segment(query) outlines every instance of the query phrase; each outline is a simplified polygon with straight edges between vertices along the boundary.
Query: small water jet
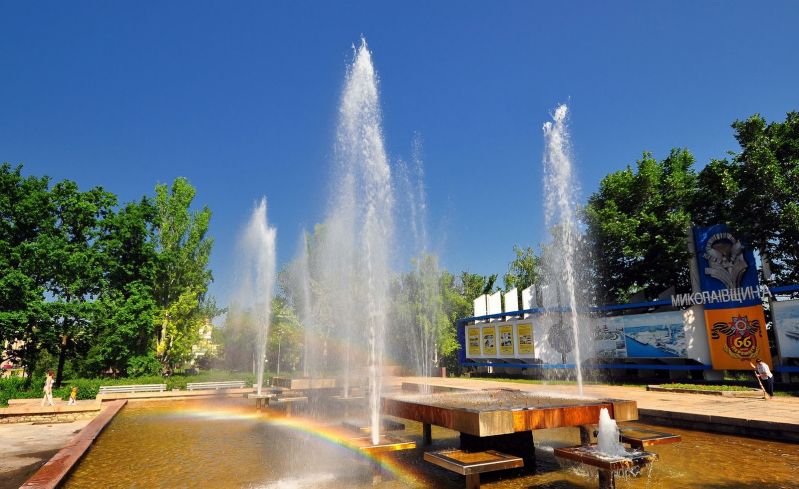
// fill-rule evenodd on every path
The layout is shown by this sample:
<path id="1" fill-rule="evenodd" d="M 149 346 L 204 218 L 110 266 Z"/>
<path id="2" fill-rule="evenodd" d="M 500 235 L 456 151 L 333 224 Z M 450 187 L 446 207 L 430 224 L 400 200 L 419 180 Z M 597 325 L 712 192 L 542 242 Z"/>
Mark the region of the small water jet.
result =
<path id="1" fill-rule="evenodd" d="M 620 435 L 618 426 L 616 421 L 610 417 L 608 410 L 603 407 L 600 411 L 597 440 L 597 448 L 600 453 L 612 457 L 624 457 L 628 455 L 628 452 L 620 441 Z"/>

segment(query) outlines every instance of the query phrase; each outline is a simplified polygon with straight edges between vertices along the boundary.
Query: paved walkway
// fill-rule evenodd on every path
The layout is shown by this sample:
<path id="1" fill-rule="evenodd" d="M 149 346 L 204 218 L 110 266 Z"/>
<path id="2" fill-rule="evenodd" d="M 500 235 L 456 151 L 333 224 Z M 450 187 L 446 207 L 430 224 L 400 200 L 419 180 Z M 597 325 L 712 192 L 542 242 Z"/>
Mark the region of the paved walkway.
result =
<path id="1" fill-rule="evenodd" d="M 0 462 L 0 489 L 18 489 L 43 463 L 48 460 L 82 430 L 92 420 L 85 419 L 66 423 L 39 424 L 21 423 L 0 425 L 0 440 L 2 440 L 3 452 Z"/>
<path id="2" fill-rule="evenodd" d="M 597 398 L 611 398 L 633 400 L 637 402 L 640 417 L 642 421 L 701 430 L 745 435 L 754 437 L 799 443 L 799 397 L 776 397 L 767 401 L 761 398 L 736 398 L 713 395 L 663 392 L 650 392 L 640 387 L 597 385 L 586 385 L 584 389 L 584 395 Z M 393 378 L 394 382 L 408 382 L 419 383 L 427 381 L 433 385 L 458 388 L 482 389 L 487 388 L 512 388 L 532 392 L 549 392 L 578 395 L 576 385 L 549 385 L 494 381 L 486 379 L 401 377 Z"/>

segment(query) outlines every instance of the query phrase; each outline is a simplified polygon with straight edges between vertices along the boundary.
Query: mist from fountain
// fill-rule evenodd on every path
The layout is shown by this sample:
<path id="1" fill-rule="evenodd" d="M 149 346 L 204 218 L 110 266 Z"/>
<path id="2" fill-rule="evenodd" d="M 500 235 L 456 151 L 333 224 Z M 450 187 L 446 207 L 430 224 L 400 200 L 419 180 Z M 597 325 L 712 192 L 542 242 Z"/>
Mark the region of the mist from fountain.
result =
<path id="1" fill-rule="evenodd" d="M 240 303 L 251 310 L 256 329 L 256 356 L 257 394 L 261 396 L 268 334 L 270 325 L 271 307 L 275 279 L 276 229 L 269 226 L 267 218 L 267 205 L 266 198 L 262 198 L 255 208 L 239 240 L 240 288 L 237 297 Z"/>
<path id="2" fill-rule="evenodd" d="M 413 139 L 411 164 L 399 161 L 397 179 L 406 201 L 407 209 L 408 226 L 412 240 L 413 268 L 409 275 L 412 281 L 413 295 L 411 299 L 413 315 L 408 328 L 409 343 L 402 346 L 411 348 L 400 353 L 409 353 L 413 360 L 416 375 L 423 378 L 421 389 L 422 393 L 430 393 L 429 380 L 438 362 L 438 340 L 441 328 L 440 319 L 442 312 L 442 299 L 439 279 L 441 274 L 436 255 L 431 252 L 427 228 L 427 201 L 424 180 L 424 172 L 421 137 L 417 134 Z"/>
<path id="3" fill-rule="evenodd" d="M 293 283 L 289 284 L 295 292 L 294 299 L 294 306 L 300 322 L 304 327 L 303 377 L 310 377 L 310 359 L 315 357 L 316 335 L 316 322 L 312 314 L 311 305 L 311 281 L 309 263 L 308 234 L 303 231 L 297 260 L 291 269 L 292 273 L 290 279 Z"/>
<path id="4" fill-rule="evenodd" d="M 555 340 L 564 358 L 569 351 L 573 351 L 579 395 L 583 396 L 583 384 L 579 338 L 580 334 L 578 308 L 579 286 L 577 282 L 576 267 L 579 263 L 578 246 L 579 235 L 576 212 L 577 185 L 574 178 L 569 138 L 566 122 L 568 107 L 563 104 L 557 107 L 553 115 L 553 121 L 546 122 L 543 126 L 545 149 L 543 160 L 544 169 L 545 222 L 552 235 L 552 242 L 544 251 L 544 261 L 546 265 L 545 284 L 542 300 L 545 309 L 556 312 L 550 314 L 551 321 L 550 334 L 571 334 L 569 339 Z M 558 331 L 557 325 L 562 323 L 565 316 L 567 331 Z"/>

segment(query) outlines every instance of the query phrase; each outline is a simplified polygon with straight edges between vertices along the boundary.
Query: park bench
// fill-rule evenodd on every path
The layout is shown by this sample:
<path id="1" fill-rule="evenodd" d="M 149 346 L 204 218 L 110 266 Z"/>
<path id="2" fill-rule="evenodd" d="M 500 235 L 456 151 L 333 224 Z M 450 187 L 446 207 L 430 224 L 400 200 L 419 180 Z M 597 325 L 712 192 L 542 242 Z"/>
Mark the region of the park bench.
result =
<path id="1" fill-rule="evenodd" d="M 493 450 L 470 452 L 457 449 L 448 449 L 444 450 L 424 453 L 424 460 L 466 477 L 466 489 L 476 489 L 480 487 L 480 474 L 500 470 L 523 467 L 524 463 L 522 458 L 506 454 Z"/>
<path id="2" fill-rule="evenodd" d="M 124 385 L 100 386 L 98 394 L 126 393 L 149 392 L 162 392 L 166 390 L 166 384 L 142 384 L 140 385 Z"/>
<path id="3" fill-rule="evenodd" d="M 245 381 L 219 381 L 217 382 L 201 382 L 187 383 L 187 390 L 215 390 L 233 388 L 244 388 L 245 384 Z"/>

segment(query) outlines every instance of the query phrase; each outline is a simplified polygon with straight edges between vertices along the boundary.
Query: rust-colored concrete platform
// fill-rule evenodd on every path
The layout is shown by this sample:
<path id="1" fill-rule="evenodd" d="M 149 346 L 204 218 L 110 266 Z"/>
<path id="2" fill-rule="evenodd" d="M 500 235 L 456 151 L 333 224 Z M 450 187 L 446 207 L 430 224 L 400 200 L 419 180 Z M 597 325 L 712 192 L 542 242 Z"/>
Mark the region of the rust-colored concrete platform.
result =
<path id="1" fill-rule="evenodd" d="M 651 392 L 642 387 L 598 385 L 586 385 L 583 390 L 586 397 L 624 399 L 635 401 L 638 407 L 638 414 L 641 421 L 662 425 L 790 442 L 799 443 L 799 398 L 789 397 L 776 397 L 767 401 L 761 398 L 738 398 L 667 392 Z M 549 385 L 494 381 L 484 379 L 397 377 L 390 379 L 389 384 L 396 386 L 406 383 L 428 384 L 437 390 L 450 389 L 480 389 L 513 388 L 528 392 L 543 392 L 576 395 L 577 389 L 575 385 Z"/>
<path id="2" fill-rule="evenodd" d="M 563 396 L 552 396 L 527 391 L 500 389 L 490 389 L 476 392 L 453 392 L 430 394 L 403 394 L 386 396 L 383 400 L 383 413 L 447 428 L 478 437 L 494 436 L 534 430 L 567 427 L 575 427 L 598 422 L 600 410 L 606 408 L 617 421 L 637 420 L 635 401 L 606 399 L 581 399 Z"/>

